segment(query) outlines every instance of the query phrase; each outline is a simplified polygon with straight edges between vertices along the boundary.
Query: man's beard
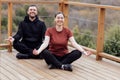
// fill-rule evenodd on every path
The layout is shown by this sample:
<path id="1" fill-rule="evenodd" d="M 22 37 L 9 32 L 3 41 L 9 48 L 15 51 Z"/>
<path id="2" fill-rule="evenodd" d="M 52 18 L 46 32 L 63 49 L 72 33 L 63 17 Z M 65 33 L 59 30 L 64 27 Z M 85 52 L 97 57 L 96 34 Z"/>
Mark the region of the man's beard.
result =
<path id="1" fill-rule="evenodd" d="M 33 19 L 37 16 L 30 16 L 31 19 Z"/>

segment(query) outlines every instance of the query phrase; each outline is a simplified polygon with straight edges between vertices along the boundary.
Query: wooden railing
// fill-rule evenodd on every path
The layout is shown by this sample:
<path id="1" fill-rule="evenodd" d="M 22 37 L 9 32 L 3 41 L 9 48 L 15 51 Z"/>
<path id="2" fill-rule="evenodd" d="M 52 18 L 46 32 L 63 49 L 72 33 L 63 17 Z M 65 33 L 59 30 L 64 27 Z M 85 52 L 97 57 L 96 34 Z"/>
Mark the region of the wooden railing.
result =
<path id="1" fill-rule="evenodd" d="M 8 36 L 11 36 L 12 34 L 12 9 L 13 3 L 16 4 L 26 4 L 24 3 L 31 4 L 57 4 L 59 5 L 59 9 L 58 10 L 62 11 L 65 15 L 65 26 L 68 26 L 68 16 L 69 8 L 68 6 L 70 5 L 77 6 L 92 7 L 98 9 L 98 28 L 97 41 L 96 41 L 97 43 L 96 50 L 88 48 L 84 46 L 83 47 L 84 49 L 89 50 L 95 54 L 96 54 L 96 60 L 101 60 L 102 58 L 102 57 L 112 60 L 119 62 L 120 62 L 120 58 L 118 57 L 114 57 L 116 56 L 109 55 L 103 52 L 104 42 L 104 29 L 105 19 L 105 15 L 106 9 L 119 10 L 120 10 L 120 7 L 116 6 L 103 5 L 91 4 L 86 3 L 74 2 L 67 0 L 51 1 L 37 1 L 31 0 L 29 1 L 25 0 L 27 1 L 23 0 L 20 1 L 16 0 L 0 0 L 0 15 L 1 13 L 1 4 L 4 3 L 8 3 Z M 3 44 L 5 45 L 0 44 L 0 47 L 8 47 L 8 51 L 10 52 L 12 51 L 12 47 L 11 43 L 7 43 L 9 44 Z M 0 36 L 1 34 L 1 14 L 0 16 Z"/>

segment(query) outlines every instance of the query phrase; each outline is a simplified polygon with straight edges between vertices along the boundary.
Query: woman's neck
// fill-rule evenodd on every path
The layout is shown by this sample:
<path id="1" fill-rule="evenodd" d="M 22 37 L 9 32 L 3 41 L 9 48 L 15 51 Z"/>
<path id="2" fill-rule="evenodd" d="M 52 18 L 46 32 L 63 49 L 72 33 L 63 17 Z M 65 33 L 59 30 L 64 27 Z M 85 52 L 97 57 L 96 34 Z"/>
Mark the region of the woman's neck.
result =
<path id="1" fill-rule="evenodd" d="M 56 31 L 61 32 L 63 30 L 63 26 L 61 24 L 60 26 L 56 25 Z"/>

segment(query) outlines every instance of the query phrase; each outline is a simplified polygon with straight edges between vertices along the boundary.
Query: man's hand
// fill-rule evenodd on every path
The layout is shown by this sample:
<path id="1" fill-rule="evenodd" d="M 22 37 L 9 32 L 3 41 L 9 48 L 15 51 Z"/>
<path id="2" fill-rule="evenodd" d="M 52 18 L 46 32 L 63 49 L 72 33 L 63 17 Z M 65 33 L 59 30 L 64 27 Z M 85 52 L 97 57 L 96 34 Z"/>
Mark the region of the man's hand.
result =
<path id="1" fill-rule="evenodd" d="M 33 52 L 34 55 L 39 55 L 38 50 L 34 49 Z"/>
<path id="2" fill-rule="evenodd" d="M 7 40 L 6 38 L 6 40 L 12 43 L 14 40 L 14 38 L 10 36 Z"/>

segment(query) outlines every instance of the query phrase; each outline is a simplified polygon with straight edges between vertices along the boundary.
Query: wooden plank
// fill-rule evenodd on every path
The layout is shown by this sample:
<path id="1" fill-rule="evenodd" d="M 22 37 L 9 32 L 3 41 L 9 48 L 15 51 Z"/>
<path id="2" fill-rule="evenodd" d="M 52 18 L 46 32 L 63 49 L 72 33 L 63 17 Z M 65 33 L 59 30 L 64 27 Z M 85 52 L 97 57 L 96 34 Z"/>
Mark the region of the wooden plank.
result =
<path id="1" fill-rule="evenodd" d="M 2 67 L 1 66 L 0 64 L 1 70 L 1 72 L 5 75 L 11 80 L 17 80 L 17 78 L 10 72 L 6 69 Z M 9 76 L 8 77 L 8 75 L 9 75 Z"/>
<path id="2" fill-rule="evenodd" d="M 71 72 L 63 71 L 63 70 L 58 70 L 58 69 L 49 69 L 46 67 L 46 65 L 41 65 L 41 66 L 44 66 L 44 67 L 40 67 L 40 64 L 42 64 L 41 61 L 36 61 L 37 60 L 27 61 L 28 63 L 30 63 L 31 65 L 34 65 L 35 67 L 38 67 L 41 70 L 52 76 L 56 77 L 57 80 L 58 78 L 63 80 L 66 80 L 67 77 L 69 80 L 74 80 L 76 78 L 74 74 L 73 78 L 70 77 L 70 79 L 68 78 L 68 73 L 71 73 L 72 74 Z M 65 72 L 67 72 L 66 74 Z M 45 64 L 45 62 L 44 63 Z M 45 68 L 47 68 L 45 69 Z M 70 74 L 69 74 L 70 75 Z M 74 79 L 73 78 L 74 78 Z"/>
<path id="3" fill-rule="evenodd" d="M 94 72 L 94 74 L 96 75 L 95 73 L 97 73 L 97 75 L 104 75 L 105 77 L 113 79 L 113 80 L 115 79 L 116 80 L 119 79 L 120 77 L 119 77 L 120 72 L 119 71 L 120 64 L 115 62 L 115 63 L 114 62 L 109 60 L 109 62 L 108 61 L 106 62 L 106 60 L 105 61 L 95 61 L 91 59 L 89 60 L 87 59 L 86 61 L 84 58 L 83 61 L 81 61 L 79 64 L 82 64 L 82 66 L 86 67 L 87 69 L 90 69 L 85 71 L 89 71 L 90 70 Z M 112 64 L 110 63 L 109 62 L 112 62 Z M 109 68 L 108 68 L 109 65 Z M 106 64 L 104 65 L 104 64 Z M 113 64 L 114 63 L 114 64 Z M 103 79 L 104 79 L 104 78 Z M 109 79 L 108 80 L 109 80 Z"/>
<path id="4" fill-rule="evenodd" d="M 29 72 L 31 73 L 31 75 L 34 75 L 35 76 L 36 75 L 35 73 L 37 73 L 39 75 L 39 80 L 41 76 L 41 78 L 47 78 L 47 79 L 56 80 L 55 77 L 51 76 L 49 74 L 46 74 L 47 73 L 41 70 L 39 68 L 34 67 L 34 66 L 28 63 L 25 62 L 24 60 L 18 60 L 18 61 L 16 61 L 17 59 L 13 61 L 13 60 L 11 60 L 11 58 L 15 58 L 15 57 L 12 57 L 12 55 L 11 54 L 8 54 L 11 55 L 11 58 L 8 58 L 6 56 L 4 56 L 6 59 L 9 59 L 8 61 L 10 61 L 13 62 L 15 66 L 15 65 L 18 66 L 19 65 L 19 67 L 21 67 L 21 69 L 24 69 L 20 71 L 23 71 L 24 70 L 24 71 Z M 18 71 L 20 70 L 17 69 Z M 26 73 L 24 72 L 23 74 Z M 41 67 L 40 65 L 39 67 Z M 28 68 L 28 67 L 30 67 Z M 35 74 L 35 75 L 34 74 Z M 37 77 L 38 77 L 38 76 Z"/>
<path id="5" fill-rule="evenodd" d="M 16 61 L 18 59 L 14 59 L 14 60 L 8 57 L 4 56 L 4 58 L 5 58 L 7 62 L 8 61 L 12 62 L 7 64 L 11 65 L 9 66 L 18 72 L 23 76 L 29 78 L 27 79 L 32 80 L 36 79 L 34 80 L 41 79 L 44 77 L 38 74 L 33 70 L 28 67 L 30 66 L 26 66 L 22 64 L 20 63 L 22 62 Z M 4 62 L 5 62 L 5 61 L 4 60 Z"/>
<path id="6" fill-rule="evenodd" d="M 9 72 L 17 79 L 26 80 L 30 80 L 32 79 L 28 79 L 30 78 L 28 77 L 29 78 L 23 76 L 23 74 L 20 74 L 20 73 L 16 71 L 16 67 L 12 67 L 14 68 L 10 67 L 13 66 L 7 62 L 6 61 L 6 60 L 1 59 L 2 64 L 0 66 L 7 70 Z M 8 77 L 10 76 L 8 75 L 7 75 Z M 3 71 L 2 73 L 4 73 Z M 25 75 L 26 75 L 26 74 L 25 73 Z"/>
<path id="7" fill-rule="evenodd" d="M 0 80 L 10 80 L 7 76 L 1 73 L 1 71 L 0 72 Z M 0 69 L 1 70 L 1 66 Z"/>
<path id="8" fill-rule="evenodd" d="M 62 70 L 54 69 L 49 70 L 47 67 L 39 67 L 41 65 L 39 64 L 43 64 L 39 61 L 37 61 L 33 60 L 28 62 L 33 65 L 35 66 L 40 68 L 38 69 L 40 69 L 44 71 L 45 73 L 47 70 L 48 73 L 46 74 L 51 74 L 49 75 L 53 76 L 57 78 L 62 78 L 60 79 L 65 80 L 67 77 L 67 79 L 71 80 L 73 80 L 77 78 L 78 79 L 76 75 L 73 75 L 73 73 L 66 71 Z M 74 76 L 71 78 L 70 76 L 70 79 L 69 79 L 68 75 Z M 46 71 L 42 68 L 47 68 Z M 33 63 L 31 63 L 31 62 L 32 62 Z M 44 63 L 45 63 L 45 62 L 44 61 Z M 60 77 L 61 76 L 63 77 Z"/>
<path id="9" fill-rule="evenodd" d="M 29 64 L 29 65 L 35 66 L 36 68 L 40 69 L 41 71 L 43 71 L 49 74 L 49 75 L 56 77 L 56 76 L 59 76 L 50 70 L 48 69 L 47 65 L 44 60 L 40 60 L 40 59 L 30 59 L 30 60 L 25 60 L 23 61 L 23 60 L 20 60 L 21 63 L 23 63 L 27 65 Z M 13 53 L 14 56 L 11 57 L 16 58 L 14 57 L 16 54 Z M 27 64 L 26 63 L 27 63 Z M 43 66 L 43 67 L 42 67 Z"/>
<path id="10" fill-rule="evenodd" d="M 79 59 L 72 64 L 73 68 L 73 72 L 66 71 L 62 70 L 56 69 L 49 70 L 47 67 L 46 62 L 45 64 L 44 60 L 34 59 L 24 59 L 20 60 L 16 59 L 15 54 L 16 56 L 16 51 L 12 51 L 14 52 L 11 54 L 5 53 L 8 51 L 4 51 L 4 54 L 1 54 L 0 59 L 1 57 L 2 67 L 3 68 L 9 72 L 11 72 L 12 75 L 19 74 L 17 75 L 21 75 L 29 79 L 28 77 L 30 76 L 31 79 L 30 80 L 34 79 L 37 80 L 51 80 L 49 79 L 56 80 L 90 80 L 88 79 L 93 80 L 119 80 L 120 78 L 119 73 L 120 75 L 119 67 L 120 69 L 120 64 L 106 59 L 104 59 L 101 61 L 96 61 L 95 59 L 95 55 L 92 55 L 88 57 L 84 56 L 84 55 Z M 10 78 L 9 76 L 5 75 L 7 73 L 3 71 L 2 72 L 6 77 Z M 19 80 L 19 76 L 15 76 L 18 78 Z M 1 69 L 1 65 L 0 67 Z M 109 69 L 108 67 L 109 65 Z"/>

